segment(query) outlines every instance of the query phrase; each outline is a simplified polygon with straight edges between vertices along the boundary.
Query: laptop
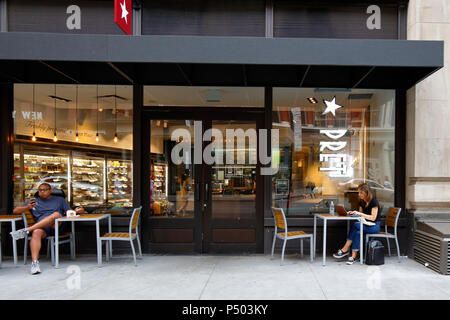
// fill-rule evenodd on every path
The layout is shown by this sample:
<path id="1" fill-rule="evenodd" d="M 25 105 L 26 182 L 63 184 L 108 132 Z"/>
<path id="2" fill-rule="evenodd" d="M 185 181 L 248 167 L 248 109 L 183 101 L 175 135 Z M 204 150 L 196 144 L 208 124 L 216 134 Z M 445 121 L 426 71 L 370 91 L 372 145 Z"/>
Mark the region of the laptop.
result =
<path id="1" fill-rule="evenodd" d="M 343 206 L 339 205 L 336 205 L 335 208 L 335 210 L 338 214 L 338 216 L 348 216 L 348 213 Z M 374 224 L 376 223 L 369 221 L 368 222 L 365 218 L 361 217 L 360 218 L 363 224 L 370 226 L 376 225 Z"/>
<path id="2" fill-rule="evenodd" d="M 335 211 L 337 212 L 338 216 L 348 216 L 348 212 L 345 210 L 344 206 L 338 205 L 335 206 Z"/>

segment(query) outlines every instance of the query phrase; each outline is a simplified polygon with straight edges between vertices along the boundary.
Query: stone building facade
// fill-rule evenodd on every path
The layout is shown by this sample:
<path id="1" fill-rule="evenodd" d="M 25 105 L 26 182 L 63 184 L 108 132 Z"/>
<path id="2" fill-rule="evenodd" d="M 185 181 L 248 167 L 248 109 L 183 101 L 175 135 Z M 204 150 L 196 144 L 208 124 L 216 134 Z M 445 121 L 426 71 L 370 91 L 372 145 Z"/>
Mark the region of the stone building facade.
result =
<path id="1" fill-rule="evenodd" d="M 407 91 L 406 170 L 406 209 L 418 217 L 425 215 L 450 212 L 450 126 L 448 125 L 450 117 L 450 71 L 449 67 L 450 59 L 450 2 L 446 0 L 410 0 L 408 8 L 407 35 L 407 40 L 444 40 L 444 67 Z"/>

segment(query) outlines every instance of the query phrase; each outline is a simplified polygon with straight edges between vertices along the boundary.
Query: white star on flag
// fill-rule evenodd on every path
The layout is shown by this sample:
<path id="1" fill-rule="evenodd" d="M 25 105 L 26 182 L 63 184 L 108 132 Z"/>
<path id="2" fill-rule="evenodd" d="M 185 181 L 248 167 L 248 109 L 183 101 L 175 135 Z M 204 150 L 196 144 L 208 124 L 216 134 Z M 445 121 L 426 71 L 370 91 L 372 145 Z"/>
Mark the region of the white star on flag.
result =
<path id="1" fill-rule="evenodd" d="M 343 107 L 341 106 L 336 104 L 335 101 L 336 97 L 334 97 L 332 101 L 328 101 L 324 100 L 324 104 L 325 103 L 327 107 L 325 111 L 321 114 L 323 115 L 328 114 L 326 113 L 331 112 L 335 117 L 336 115 L 335 113 L 336 109 Z"/>
<path id="2" fill-rule="evenodd" d="M 120 4 L 122 10 L 122 14 L 121 18 L 123 19 L 124 17 L 127 24 L 127 15 L 129 14 L 127 10 L 126 11 L 126 7 L 125 0 L 124 0 L 123 4 Z"/>

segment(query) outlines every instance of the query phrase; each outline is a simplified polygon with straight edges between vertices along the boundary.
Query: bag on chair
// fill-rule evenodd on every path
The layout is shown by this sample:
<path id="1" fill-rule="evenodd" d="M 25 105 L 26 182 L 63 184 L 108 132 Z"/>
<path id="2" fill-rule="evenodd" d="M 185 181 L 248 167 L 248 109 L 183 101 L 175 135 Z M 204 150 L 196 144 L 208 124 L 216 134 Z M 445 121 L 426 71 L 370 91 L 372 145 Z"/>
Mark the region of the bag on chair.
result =
<path id="1" fill-rule="evenodd" d="M 366 255 L 366 259 L 365 263 L 368 265 L 383 265 L 384 261 L 385 249 L 382 243 L 378 240 L 370 240 L 368 244 L 368 249 Z"/>

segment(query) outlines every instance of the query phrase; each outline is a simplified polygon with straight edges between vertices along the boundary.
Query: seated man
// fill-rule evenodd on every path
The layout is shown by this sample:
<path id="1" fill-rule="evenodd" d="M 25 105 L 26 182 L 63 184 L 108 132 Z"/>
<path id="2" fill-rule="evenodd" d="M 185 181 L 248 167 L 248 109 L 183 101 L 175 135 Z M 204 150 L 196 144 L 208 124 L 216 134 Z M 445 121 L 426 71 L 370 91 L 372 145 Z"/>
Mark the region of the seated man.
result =
<path id="1" fill-rule="evenodd" d="M 47 183 L 43 183 L 38 186 L 39 197 L 28 202 L 14 209 L 13 214 L 20 214 L 29 209 L 35 219 L 36 223 L 29 227 L 18 230 L 9 234 L 15 239 L 23 239 L 27 234 L 32 233 L 30 244 L 30 248 L 32 257 L 31 270 L 31 274 L 36 274 L 40 273 L 40 270 L 38 258 L 41 247 L 41 240 L 49 236 L 54 236 L 55 232 L 54 227 L 55 223 L 55 219 L 63 217 L 67 210 L 72 210 L 63 197 L 51 195 L 52 190 L 50 185 Z M 65 223 L 59 222 L 59 234 L 62 234 L 65 230 Z M 77 214 L 83 212 L 84 208 L 77 208 Z"/>

